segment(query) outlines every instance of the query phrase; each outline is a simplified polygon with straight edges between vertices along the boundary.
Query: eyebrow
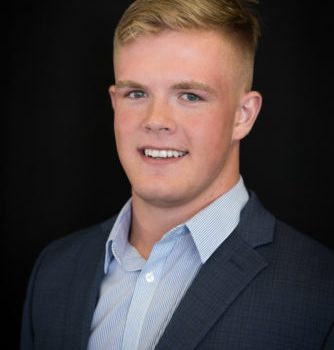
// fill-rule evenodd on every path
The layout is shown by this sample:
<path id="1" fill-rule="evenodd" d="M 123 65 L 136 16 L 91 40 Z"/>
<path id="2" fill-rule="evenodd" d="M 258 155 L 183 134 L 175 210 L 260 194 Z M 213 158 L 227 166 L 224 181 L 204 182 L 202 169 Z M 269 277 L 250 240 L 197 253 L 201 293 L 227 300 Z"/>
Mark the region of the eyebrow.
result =
<path id="1" fill-rule="evenodd" d="M 145 89 L 147 89 L 147 87 L 141 84 L 134 81 L 129 80 L 125 80 L 123 81 L 119 81 L 115 83 L 115 86 L 117 89 L 126 88 Z"/>
<path id="2" fill-rule="evenodd" d="M 174 90 L 200 90 L 211 93 L 216 94 L 216 92 L 213 88 L 208 85 L 204 83 L 192 80 L 188 80 L 190 81 L 181 81 L 177 83 L 172 85 L 171 89 Z M 130 80 L 122 80 L 124 81 L 119 81 L 115 83 L 115 87 L 118 89 L 126 88 L 130 88 L 142 90 L 146 90 L 149 88 L 144 85 L 134 81 Z"/>
<path id="3" fill-rule="evenodd" d="M 178 90 L 200 90 L 211 93 L 215 93 L 215 90 L 211 87 L 208 85 L 204 83 L 191 80 L 189 81 L 182 81 L 173 85 L 172 88 Z"/>

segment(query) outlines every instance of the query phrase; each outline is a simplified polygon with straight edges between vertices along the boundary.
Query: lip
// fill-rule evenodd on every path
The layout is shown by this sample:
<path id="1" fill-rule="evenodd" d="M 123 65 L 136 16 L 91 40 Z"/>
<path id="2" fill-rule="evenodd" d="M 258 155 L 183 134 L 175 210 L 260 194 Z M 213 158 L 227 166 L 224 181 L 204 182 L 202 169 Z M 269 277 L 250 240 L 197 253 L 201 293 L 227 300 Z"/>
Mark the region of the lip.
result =
<path id="1" fill-rule="evenodd" d="M 143 146 L 139 146 L 137 149 L 140 151 L 144 151 L 146 149 L 163 150 L 169 150 L 183 152 L 188 153 L 188 151 L 180 148 L 168 146 L 157 146 L 149 145 L 145 145 Z"/>

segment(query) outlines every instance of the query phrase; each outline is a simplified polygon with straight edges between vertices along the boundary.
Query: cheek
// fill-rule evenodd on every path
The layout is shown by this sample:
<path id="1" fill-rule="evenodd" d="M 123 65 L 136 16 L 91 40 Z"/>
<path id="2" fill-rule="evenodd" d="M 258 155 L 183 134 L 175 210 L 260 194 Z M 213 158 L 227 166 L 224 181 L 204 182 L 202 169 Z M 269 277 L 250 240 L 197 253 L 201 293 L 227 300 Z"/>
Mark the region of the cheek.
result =
<path id="1" fill-rule="evenodd" d="M 146 114 L 147 108 L 145 104 L 137 105 L 139 104 L 133 105 L 129 102 L 125 102 L 121 99 L 116 102 L 114 112 L 114 122 L 115 130 L 118 129 L 121 131 L 132 130 L 138 128 Z"/>
<path id="2" fill-rule="evenodd" d="M 225 150 L 232 141 L 233 121 L 229 114 L 225 115 L 221 113 L 212 113 L 205 116 L 200 116 L 192 120 L 191 127 L 191 133 L 192 143 L 196 143 L 197 147 L 199 147 L 202 153 L 206 153 L 209 155 L 213 152 L 221 152 Z"/>
<path id="3" fill-rule="evenodd" d="M 129 141 L 131 140 L 130 136 L 132 133 L 128 122 L 122 117 L 118 115 L 115 115 L 114 124 L 114 128 L 115 140 L 118 153 L 121 159 L 123 155 L 129 153 L 125 150 L 129 147 Z"/>
<path id="4" fill-rule="evenodd" d="M 119 108 L 115 110 L 114 117 L 114 127 L 116 140 L 119 139 L 119 141 L 127 141 L 122 139 L 125 138 L 132 133 L 136 127 L 135 123 L 136 125 L 137 118 L 133 115 L 130 113 L 132 112 L 125 108 Z M 129 137 L 128 140 L 129 142 Z"/>

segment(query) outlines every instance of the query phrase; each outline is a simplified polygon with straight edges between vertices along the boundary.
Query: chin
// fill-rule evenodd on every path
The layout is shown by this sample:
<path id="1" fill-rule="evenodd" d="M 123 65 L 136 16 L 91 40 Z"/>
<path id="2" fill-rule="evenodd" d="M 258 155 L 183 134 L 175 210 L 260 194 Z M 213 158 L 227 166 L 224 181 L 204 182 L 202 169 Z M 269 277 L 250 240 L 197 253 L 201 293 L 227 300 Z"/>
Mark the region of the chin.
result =
<path id="1" fill-rule="evenodd" d="M 184 199 L 180 195 L 179 191 L 170 189 L 164 191 L 161 187 L 157 188 L 148 190 L 133 190 L 133 194 L 139 198 L 143 201 L 153 206 L 160 207 L 176 207 L 182 203 Z"/>

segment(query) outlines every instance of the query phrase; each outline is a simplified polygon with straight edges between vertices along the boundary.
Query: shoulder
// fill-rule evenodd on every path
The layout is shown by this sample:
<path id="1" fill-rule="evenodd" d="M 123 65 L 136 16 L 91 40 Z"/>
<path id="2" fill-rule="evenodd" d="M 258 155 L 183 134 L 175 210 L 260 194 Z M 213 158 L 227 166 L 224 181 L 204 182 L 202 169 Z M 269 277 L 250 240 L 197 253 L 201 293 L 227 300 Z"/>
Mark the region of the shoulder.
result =
<path id="1" fill-rule="evenodd" d="M 85 245 L 94 245 L 100 242 L 104 242 L 105 243 L 115 221 L 116 217 L 112 217 L 100 223 L 92 225 L 88 227 L 78 230 L 56 240 L 49 243 L 44 250 L 51 254 L 52 252 L 65 254 L 65 255 L 69 253 L 79 249 Z"/>
<path id="2" fill-rule="evenodd" d="M 299 313 L 305 315 L 305 318 L 321 316 L 324 319 L 333 321 L 334 313 L 333 294 L 334 296 L 334 252 L 329 248 L 317 241 L 309 235 L 303 233 L 286 223 L 279 220 L 275 220 L 272 242 L 256 248 L 256 250 L 266 261 L 268 265 L 261 275 L 260 279 L 267 290 L 271 290 L 272 297 L 271 302 L 280 307 L 285 308 L 289 304 L 291 309 L 299 310 Z"/>
<path id="3" fill-rule="evenodd" d="M 250 198 L 241 217 L 241 221 L 239 227 L 239 232 L 243 239 L 247 241 L 265 259 L 269 265 L 268 272 L 279 279 L 289 281 L 294 285 L 296 283 L 300 285 L 315 286 L 321 282 L 334 288 L 334 254 L 333 250 L 312 238 L 317 236 L 315 232 L 312 236 L 298 230 L 290 225 L 278 219 L 264 208 L 255 194 L 252 191 Z"/>
<path id="4" fill-rule="evenodd" d="M 274 250 L 273 248 L 274 255 L 278 261 L 281 261 L 286 270 L 286 274 L 293 273 L 298 275 L 294 277 L 307 279 L 314 282 L 322 280 L 331 281 L 332 286 L 334 287 L 334 251 L 316 240 L 311 236 L 297 230 L 286 223 L 279 220 L 276 220 L 275 230 L 273 244 Z"/>
<path id="5" fill-rule="evenodd" d="M 105 221 L 83 229 L 78 230 L 63 237 L 49 243 L 41 252 L 35 264 L 34 269 L 50 271 L 50 269 L 61 270 L 62 268 L 67 268 L 72 265 L 80 263 L 85 263 L 85 258 L 89 256 L 98 258 L 104 251 L 105 244 L 108 238 L 116 217 L 113 217 Z"/>
<path id="6" fill-rule="evenodd" d="M 334 251 L 312 237 L 316 237 L 316 232 L 310 235 L 300 231 L 289 224 L 278 219 L 264 207 L 254 192 L 250 192 L 250 199 L 243 211 L 241 216 L 241 220 L 239 225 L 243 238 L 254 247 L 264 247 L 268 245 L 268 249 L 274 254 L 280 256 L 284 256 L 287 260 L 289 257 L 293 259 L 305 257 L 308 263 L 319 261 L 333 261 L 334 257 Z"/>

